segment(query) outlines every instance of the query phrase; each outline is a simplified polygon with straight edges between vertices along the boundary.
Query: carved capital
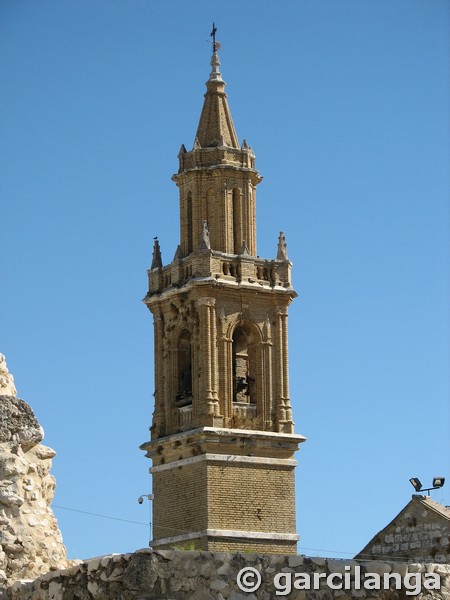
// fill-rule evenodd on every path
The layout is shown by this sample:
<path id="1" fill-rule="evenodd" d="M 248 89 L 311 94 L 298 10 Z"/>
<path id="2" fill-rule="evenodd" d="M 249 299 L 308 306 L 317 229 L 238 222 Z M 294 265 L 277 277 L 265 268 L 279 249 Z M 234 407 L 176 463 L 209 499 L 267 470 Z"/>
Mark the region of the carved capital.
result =
<path id="1" fill-rule="evenodd" d="M 207 297 L 203 297 L 205 298 L 201 298 L 196 301 L 196 305 L 197 307 L 206 306 L 211 306 L 209 307 L 215 306 L 216 302 L 215 298 Z"/>
<path id="2" fill-rule="evenodd" d="M 218 309 L 218 317 L 223 326 L 224 324 L 225 326 L 227 318 L 224 307 L 223 306 Z"/>

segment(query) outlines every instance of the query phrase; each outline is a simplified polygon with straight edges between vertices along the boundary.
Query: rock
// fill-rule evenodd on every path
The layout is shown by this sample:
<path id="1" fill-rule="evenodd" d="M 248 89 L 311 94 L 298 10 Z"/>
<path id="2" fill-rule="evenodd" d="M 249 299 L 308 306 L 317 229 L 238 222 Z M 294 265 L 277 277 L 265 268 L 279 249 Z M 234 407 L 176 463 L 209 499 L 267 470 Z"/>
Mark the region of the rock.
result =
<path id="1" fill-rule="evenodd" d="M 53 449 L 48 447 L 41 444 L 35 448 L 35 453 L 38 458 L 42 460 L 51 459 L 55 457 L 56 453 Z"/>
<path id="2" fill-rule="evenodd" d="M 221 591 L 230 586 L 229 585 L 226 581 L 225 581 L 221 579 L 215 579 L 210 585 L 210 589 L 217 591 Z"/>
<path id="3" fill-rule="evenodd" d="M 290 556 L 288 560 L 288 563 L 289 567 L 294 568 L 303 565 L 304 560 L 304 556 Z"/>
<path id="4" fill-rule="evenodd" d="M 375 573 L 381 576 L 386 573 L 390 573 L 392 568 L 389 564 L 384 562 L 378 561 L 369 561 L 371 562 L 367 564 L 367 572 L 374 573 Z"/>
<path id="5" fill-rule="evenodd" d="M 21 506 L 24 502 L 23 498 L 22 498 L 16 494 L 11 490 L 0 490 L 0 503 L 5 505 L 10 506 L 14 505 Z"/>
<path id="6" fill-rule="evenodd" d="M 14 383 L 14 377 L 9 372 L 6 364 L 6 360 L 4 355 L 0 353 L 0 395 L 4 395 L 11 396 L 15 397 L 17 392 Z"/>
<path id="7" fill-rule="evenodd" d="M 0 573 L 6 574 L 6 585 L 11 586 L 17 579 L 32 578 L 51 570 L 66 567 L 66 553 L 56 521 L 50 506 L 53 497 L 55 485 L 54 478 L 50 475 L 51 459 L 56 455 L 53 450 L 40 444 L 43 437 L 43 430 L 29 405 L 17 397 L 12 383 L 13 379 L 7 371 L 4 357 L 0 354 Z M 54 588 L 55 600 L 59 592 Z"/>
<path id="8" fill-rule="evenodd" d="M 0 395 L 0 442 L 14 442 L 25 448 L 29 448 L 36 445 L 43 439 L 44 433 L 42 428 L 39 424 L 30 406 L 22 400 L 10 395 Z"/>

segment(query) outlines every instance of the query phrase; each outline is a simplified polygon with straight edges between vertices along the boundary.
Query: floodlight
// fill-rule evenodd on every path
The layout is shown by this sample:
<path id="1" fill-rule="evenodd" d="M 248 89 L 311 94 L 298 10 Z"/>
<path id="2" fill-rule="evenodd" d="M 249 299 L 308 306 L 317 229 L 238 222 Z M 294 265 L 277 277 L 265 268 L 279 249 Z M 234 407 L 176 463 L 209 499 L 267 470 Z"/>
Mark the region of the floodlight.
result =
<path id="1" fill-rule="evenodd" d="M 437 477 L 433 478 L 433 487 L 436 488 L 442 488 L 445 482 L 445 478 L 443 477 Z"/>
<path id="2" fill-rule="evenodd" d="M 409 481 L 417 492 L 418 492 L 422 489 L 422 485 L 419 479 L 417 478 L 411 478 Z"/>

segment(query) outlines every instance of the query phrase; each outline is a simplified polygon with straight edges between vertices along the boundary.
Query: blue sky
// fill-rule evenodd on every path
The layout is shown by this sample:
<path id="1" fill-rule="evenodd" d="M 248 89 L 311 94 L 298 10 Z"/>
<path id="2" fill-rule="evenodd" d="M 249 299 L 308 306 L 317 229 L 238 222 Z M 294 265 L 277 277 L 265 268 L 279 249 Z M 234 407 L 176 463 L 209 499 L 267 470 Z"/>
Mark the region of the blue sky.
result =
<path id="1" fill-rule="evenodd" d="M 170 262 L 178 242 L 178 192 L 170 177 L 176 170 L 179 145 L 192 146 L 209 72 L 210 49 L 206 43 L 213 19 L 218 24 L 223 75 L 238 136 L 252 144 L 263 180 L 258 189 L 258 255 L 275 257 L 278 231 L 285 230 L 298 298 L 290 308 L 290 355 L 291 395 L 297 431 L 309 438 L 300 451 L 296 483 L 299 551 L 312 555 L 352 556 L 407 503 L 413 490 L 407 479 L 416 475 L 426 484 L 436 475 L 449 475 L 449 213 L 449 3 L 441 0 L 315 0 L 199 2 L 134 0 L 4 0 L 0 5 L 0 144 L 1 250 L 0 346 L 16 379 L 19 395 L 33 407 L 46 432 L 45 442 L 57 451 L 53 471 L 57 479 L 56 514 L 72 559 L 143 548 L 148 540 L 148 527 L 64 510 L 68 508 L 147 523 L 148 505 L 138 506 L 137 497 L 150 491 L 149 462 L 137 448 L 148 439 L 153 397 L 152 318 L 143 304 L 153 236 L 159 235 L 164 263 Z M 445 487 L 433 497 L 449 504 L 450 495 Z"/>

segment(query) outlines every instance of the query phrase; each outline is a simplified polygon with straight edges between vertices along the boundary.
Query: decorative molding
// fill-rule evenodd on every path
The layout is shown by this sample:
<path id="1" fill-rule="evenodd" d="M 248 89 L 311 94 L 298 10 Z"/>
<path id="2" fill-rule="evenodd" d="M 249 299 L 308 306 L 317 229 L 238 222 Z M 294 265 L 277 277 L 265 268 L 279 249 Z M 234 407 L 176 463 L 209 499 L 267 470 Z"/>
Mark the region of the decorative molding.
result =
<path id="1" fill-rule="evenodd" d="M 294 459 L 283 459 L 252 456 L 245 456 L 225 454 L 206 453 L 198 456 L 177 460 L 170 463 L 154 466 L 149 469 L 150 474 L 156 473 L 206 461 L 211 461 L 238 464 L 248 464 L 290 467 L 294 468 L 299 463 Z"/>
<path id="2" fill-rule="evenodd" d="M 169 545 L 184 541 L 187 541 L 204 537 L 229 538 L 278 541 L 283 542 L 283 541 L 296 542 L 300 539 L 298 534 L 261 532 L 255 531 L 224 530 L 212 529 L 205 529 L 207 530 L 202 530 L 170 537 L 157 539 L 151 541 L 151 546 L 156 547 L 162 545 Z"/>

